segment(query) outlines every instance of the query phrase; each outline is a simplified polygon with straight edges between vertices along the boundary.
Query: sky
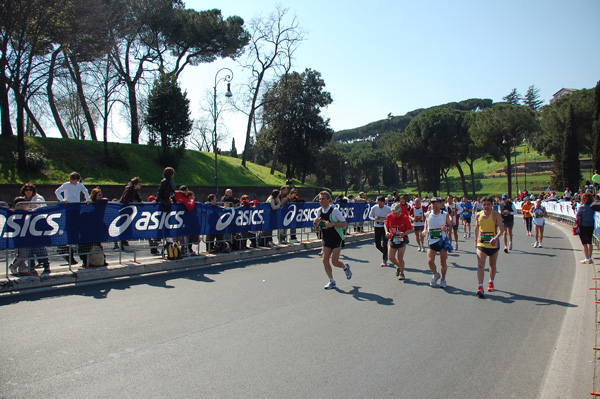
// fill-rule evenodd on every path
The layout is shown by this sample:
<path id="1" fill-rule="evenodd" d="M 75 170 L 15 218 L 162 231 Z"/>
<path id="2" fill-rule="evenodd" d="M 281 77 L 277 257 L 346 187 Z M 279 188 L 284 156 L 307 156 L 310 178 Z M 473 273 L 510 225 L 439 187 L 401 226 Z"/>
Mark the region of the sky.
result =
<path id="1" fill-rule="evenodd" d="M 219 8 L 224 16 L 238 15 L 246 21 L 272 13 L 278 3 L 294 15 L 307 35 L 295 54 L 294 71 L 302 72 L 306 67 L 320 72 L 334 101 L 323 112 L 334 131 L 358 127 L 386 118 L 389 113 L 398 116 L 415 109 L 474 98 L 489 98 L 497 103 L 515 87 L 523 96 L 531 84 L 540 89 L 540 98 L 547 104 L 552 95 L 562 88 L 593 88 L 600 79 L 600 0 L 542 0 L 466 1 L 429 0 L 315 1 L 224 0 L 214 3 L 198 0 L 186 0 L 186 7 L 200 10 Z M 248 80 L 248 73 L 236 61 L 219 59 L 213 63 L 187 68 L 180 80 L 182 88 L 187 91 L 193 119 L 208 118 L 211 130 L 213 125 L 207 107 L 214 86 L 215 74 L 220 68 L 229 67 L 233 72 L 232 89 L 234 97 Z M 238 153 L 243 150 L 247 117 L 241 113 L 228 112 L 220 116 L 218 130 L 224 137 L 220 148 L 228 150 L 234 137 Z M 218 96 L 225 95 L 226 85 L 222 82 L 217 85 Z"/>

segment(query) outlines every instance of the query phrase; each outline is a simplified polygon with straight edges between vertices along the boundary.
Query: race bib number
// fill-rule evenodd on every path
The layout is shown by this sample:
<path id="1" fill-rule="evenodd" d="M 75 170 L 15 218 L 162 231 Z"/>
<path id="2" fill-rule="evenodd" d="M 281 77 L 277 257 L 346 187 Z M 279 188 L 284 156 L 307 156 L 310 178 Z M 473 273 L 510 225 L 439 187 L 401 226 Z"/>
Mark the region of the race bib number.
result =
<path id="1" fill-rule="evenodd" d="M 429 234 L 430 238 L 434 239 L 437 238 L 441 238 L 442 236 L 442 230 L 440 229 L 433 229 L 435 230 L 430 230 Z"/>
<path id="2" fill-rule="evenodd" d="M 403 238 L 399 236 L 393 236 L 392 241 L 395 244 L 401 244 L 403 242 Z"/>
<path id="3" fill-rule="evenodd" d="M 422 216 L 415 216 L 415 222 L 421 222 L 423 220 Z"/>
<path id="4" fill-rule="evenodd" d="M 494 237 L 494 233 L 481 233 L 480 236 L 480 242 L 489 244 Z"/>
<path id="5" fill-rule="evenodd" d="M 539 218 L 543 217 L 543 213 L 536 213 L 533 215 L 537 218 Z"/>

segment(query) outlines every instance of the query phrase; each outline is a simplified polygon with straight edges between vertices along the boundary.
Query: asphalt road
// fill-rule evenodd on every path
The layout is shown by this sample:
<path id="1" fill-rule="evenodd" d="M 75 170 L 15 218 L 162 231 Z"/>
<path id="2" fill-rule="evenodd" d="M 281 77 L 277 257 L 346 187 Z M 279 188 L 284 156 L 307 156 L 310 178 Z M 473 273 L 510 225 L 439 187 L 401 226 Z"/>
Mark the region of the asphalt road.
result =
<path id="1" fill-rule="evenodd" d="M 589 397 L 593 377 L 594 295 L 589 289 L 594 271 L 590 265 L 580 265 L 581 249 L 566 230 L 549 224 L 543 248 L 534 250 L 521 224 L 517 222 L 514 251 L 500 255 L 495 291 L 482 299 L 476 298 L 476 262 L 472 240 L 461 239 L 460 250 L 449 256 L 448 289 L 432 288 L 424 254 L 411 245 L 407 251 L 406 282 L 397 281 L 392 267 L 380 268 L 380 255 L 372 244 L 349 245 L 342 250 L 344 261 L 351 263 L 354 277 L 348 282 L 341 270 L 333 270 L 339 287 L 329 292 L 322 289 L 327 280 L 316 250 L 250 263 L 150 276 L 45 292 L 0 297 L 0 398 L 348 398 L 484 398 Z"/>

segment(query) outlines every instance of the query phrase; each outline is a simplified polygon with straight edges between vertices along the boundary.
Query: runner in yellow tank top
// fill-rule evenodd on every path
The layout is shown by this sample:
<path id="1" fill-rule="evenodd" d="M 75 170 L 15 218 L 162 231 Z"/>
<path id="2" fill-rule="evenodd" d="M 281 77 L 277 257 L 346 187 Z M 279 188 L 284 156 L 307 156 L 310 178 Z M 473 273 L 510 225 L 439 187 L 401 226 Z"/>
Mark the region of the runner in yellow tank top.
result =
<path id="1" fill-rule="evenodd" d="M 499 236 L 500 238 L 505 230 L 501 215 L 497 212 L 492 210 L 492 205 L 493 201 L 491 197 L 484 197 L 481 202 L 483 206 L 483 211 L 479 212 L 476 217 L 475 238 L 475 245 L 477 249 L 477 254 L 478 268 L 477 273 L 479 286 L 476 293 L 480 298 L 484 298 L 483 287 L 484 274 L 486 259 L 489 259 L 490 273 L 490 280 L 488 286 L 488 291 L 494 291 L 494 280 L 496 273 L 496 263 L 499 251 Z"/>

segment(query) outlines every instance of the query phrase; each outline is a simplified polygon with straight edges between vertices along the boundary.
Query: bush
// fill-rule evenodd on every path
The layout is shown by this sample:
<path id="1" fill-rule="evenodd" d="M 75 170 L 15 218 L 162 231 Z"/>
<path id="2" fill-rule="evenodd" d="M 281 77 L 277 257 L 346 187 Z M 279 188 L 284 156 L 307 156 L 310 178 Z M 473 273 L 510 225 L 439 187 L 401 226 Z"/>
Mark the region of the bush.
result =
<path id="1" fill-rule="evenodd" d="M 185 154 L 185 149 L 182 147 L 178 147 L 173 149 L 169 149 L 165 152 L 159 150 L 157 162 L 163 167 L 172 167 L 176 169 L 180 166 L 181 160 Z"/>
<path id="2" fill-rule="evenodd" d="M 109 152 L 108 157 L 105 161 L 106 166 L 113 168 L 117 168 L 117 169 L 125 171 L 129 170 L 128 159 L 123 147 L 115 145 L 111 145 L 109 148 Z"/>
<path id="3" fill-rule="evenodd" d="M 29 150 L 25 150 L 25 160 L 24 171 L 35 173 L 41 172 L 47 161 L 47 159 L 43 153 Z M 13 157 L 18 164 L 18 153 L 13 151 Z"/>

